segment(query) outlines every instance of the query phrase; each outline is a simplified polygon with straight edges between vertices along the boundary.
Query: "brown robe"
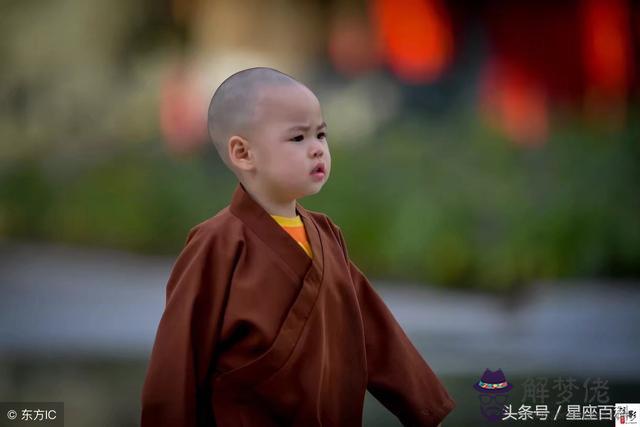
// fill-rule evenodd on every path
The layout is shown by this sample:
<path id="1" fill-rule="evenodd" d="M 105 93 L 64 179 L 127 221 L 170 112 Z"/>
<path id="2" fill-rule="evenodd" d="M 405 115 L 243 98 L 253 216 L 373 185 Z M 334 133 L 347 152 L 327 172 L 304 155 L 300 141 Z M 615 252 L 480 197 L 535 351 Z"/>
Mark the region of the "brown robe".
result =
<path id="1" fill-rule="evenodd" d="M 410 341 L 363 273 L 350 261 L 341 230 L 324 214 L 307 210 L 297 203 L 297 211 L 304 223 L 313 254 L 312 260 L 291 236 L 238 184 L 230 204 L 214 216 L 191 229 L 185 246 L 174 265 L 166 289 L 166 305 L 158 327 L 142 393 L 142 427 L 181 426 L 258 427 L 283 426 L 362 426 L 363 401 L 367 389 L 407 426 L 435 426 L 457 405 Z"/>

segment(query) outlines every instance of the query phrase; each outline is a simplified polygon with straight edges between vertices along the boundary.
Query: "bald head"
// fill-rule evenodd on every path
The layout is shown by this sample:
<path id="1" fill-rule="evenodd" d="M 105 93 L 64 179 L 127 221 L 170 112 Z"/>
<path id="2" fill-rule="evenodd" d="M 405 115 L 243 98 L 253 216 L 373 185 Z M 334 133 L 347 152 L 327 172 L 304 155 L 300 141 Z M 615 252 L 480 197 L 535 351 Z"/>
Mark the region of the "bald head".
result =
<path id="1" fill-rule="evenodd" d="M 265 67 L 257 67 L 240 71 L 230 76 L 218 87 L 211 100 L 208 112 L 208 128 L 209 134 L 221 158 L 226 165 L 231 168 L 227 145 L 229 138 L 235 135 L 245 136 L 250 134 L 253 128 L 258 124 L 259 112 L 257 108 L 259 98 L 264 88 L 285 85 L 303 85 L 290 76 L 274 69 Z"/>

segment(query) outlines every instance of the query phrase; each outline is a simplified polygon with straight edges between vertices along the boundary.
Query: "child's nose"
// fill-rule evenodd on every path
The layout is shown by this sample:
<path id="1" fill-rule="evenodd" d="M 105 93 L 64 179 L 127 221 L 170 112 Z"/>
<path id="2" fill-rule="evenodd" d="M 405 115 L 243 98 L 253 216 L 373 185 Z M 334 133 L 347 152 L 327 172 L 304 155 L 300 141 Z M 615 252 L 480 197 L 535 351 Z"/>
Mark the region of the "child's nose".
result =
<path id="1" fill-rule="evenodd" d="M 324 151 L 322 145 L 318 143 L 314 143 L 311 149 L 311 153 L 312 157 L 319 157 L 323 155 L 324 153 Z"/>

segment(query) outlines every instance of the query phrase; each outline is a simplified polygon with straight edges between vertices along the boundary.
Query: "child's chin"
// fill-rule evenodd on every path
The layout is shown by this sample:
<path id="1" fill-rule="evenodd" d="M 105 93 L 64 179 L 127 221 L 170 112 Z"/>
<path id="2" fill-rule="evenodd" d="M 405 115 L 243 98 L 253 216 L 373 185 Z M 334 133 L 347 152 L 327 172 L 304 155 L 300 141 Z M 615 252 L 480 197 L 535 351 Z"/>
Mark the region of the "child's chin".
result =
<path id="1" fill-rule="evenodd" d="M 303 197 L 311 196 L 319 193 L 323 187 L 324 185 L 324 183 L 321 184 L 314 187 L 316 188 L 312 188 L 305 192 Z"/>

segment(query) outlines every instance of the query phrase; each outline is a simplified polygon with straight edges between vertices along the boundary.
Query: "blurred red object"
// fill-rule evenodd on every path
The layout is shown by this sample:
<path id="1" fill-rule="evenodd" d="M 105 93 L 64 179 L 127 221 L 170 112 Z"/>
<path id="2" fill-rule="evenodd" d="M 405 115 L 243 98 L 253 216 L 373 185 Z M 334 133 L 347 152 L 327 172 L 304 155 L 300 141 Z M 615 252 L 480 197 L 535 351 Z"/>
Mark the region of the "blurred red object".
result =
<path id="1" fill-rule="evenodd" d="M 485 12 L 489 40 L 490 58 L 527 73 L 527 79 L 534 80 L 543 87 L 550 101 L 574 107 L 580 105 L 584 88 L 584 73 L 580 47 L 581 40 L 579 19 L 575 3 L 546 1 L 536 2 L 514 2 L 494 1 L 489 3 Z"/>
<path id="2" fill-rule="evenodd" d="M 194 152 L 204 144 L 207 138 L 207 107 L 206 102 L 196 81 L 195 76 L 186 66 L 181 64 L 170 70 L 161 87 L 160 112 L 160 126 L 167 149 L 173 154 L 186 154 Z"/>
<path id="3" fill-rule="evenodd" d="M 493 61 L 487 65 L 481 79 L 480 102 L 483 115 L 491 120 L 496 126 L 500 128 L 510 140 L 517 144 L 532 147 L 544 145 L 547 139 L 549 126 L 548 101 L 544 89 L 535 78 L 530 75 L 526 70 L 516 64 L 510 64 L 499 61 Z"/>
<path id="4" fill-rule="evenodd" d="M 383 50 L 384 58 L 398 78 L 408 83 L 429 83 L 435 81 L 443 72 L 450 63 L 453 55 L 453 38 L 451 21 L 445 5 L 439 0 L 372 0 L 371 6 L 372 18 L 375 23 Z"/>
<path id="5" fill-rule="evenodd" d="M 631 18 L 627 1 L 623 0 L 585 0 L 582 4 L 581 13 L 583 28 L 583 54 L 585 70 L 587 78 L 587 99 L 590 103 L 605 104 L 613 107 L 626 103 L 626 98 L 629 90 L 632 71 Z"/>
<path id="6" fill-rule="evenodd" d="M 550 110 L 559 106 L 568 107 L 568 110 L 581 110 L 586 103 L 589 120 L 610 125 L 619 125 L 624 122 L 627 99 L 630 89 L 633 70 L 631 19 L 628 0 L 588 0 L 575 2 L 503 2 L 498 0 L 487 3 L 485 21 L 487 25 L 491 61 L 481 82 L 481 106 L 484 112 L 493 118 L 511 139 L 523 145 L 540 145 L 546 139 Z"/>
<path id="7" fill-rule="evenodd" d="M 378 67 L 381 61 L 381 53 L 377 38 L 373 36 L 374 31 L 366 17 L 352 13 L 350 14 L 338 14 L 333 20 L 330 30 L 328 52 L 332 62 L 339 72 L 349 77 L 355 77 Z"/>

